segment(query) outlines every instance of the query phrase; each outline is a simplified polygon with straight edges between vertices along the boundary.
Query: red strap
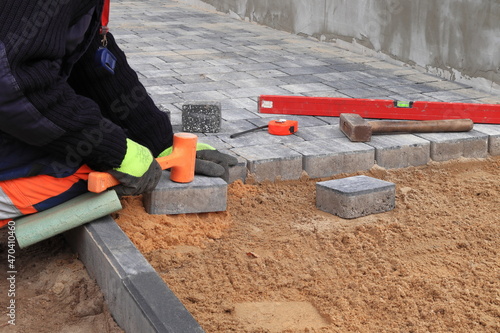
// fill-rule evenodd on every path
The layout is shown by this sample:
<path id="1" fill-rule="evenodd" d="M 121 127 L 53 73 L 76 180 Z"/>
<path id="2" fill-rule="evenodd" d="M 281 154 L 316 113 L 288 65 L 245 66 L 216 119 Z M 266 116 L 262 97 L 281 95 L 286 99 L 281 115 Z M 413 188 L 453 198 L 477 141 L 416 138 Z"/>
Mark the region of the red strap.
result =
<path id="1" fill-rule="evenodd" d="M 106 34 L 109 30 L 107 26 L 109 22 L 110 6 L 110 0 L 105 0 L 101 17 L 101 27 L 100 34 Z"/>

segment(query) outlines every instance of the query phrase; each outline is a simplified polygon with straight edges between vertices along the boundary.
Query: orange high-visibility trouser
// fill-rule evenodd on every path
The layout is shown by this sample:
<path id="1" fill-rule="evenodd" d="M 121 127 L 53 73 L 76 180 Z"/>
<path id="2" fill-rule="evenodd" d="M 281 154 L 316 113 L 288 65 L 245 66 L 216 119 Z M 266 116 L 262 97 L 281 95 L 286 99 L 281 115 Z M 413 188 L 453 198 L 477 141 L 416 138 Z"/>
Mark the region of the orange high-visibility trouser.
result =
<path id="1" fill-rule="evenodd" d="M 32 214 L 56 206 L 77 196 L 86 192 L 88 175 L 92 170 L 87 166 L 83 164 L 75 173 L 63 178 L 58 178 L 47 175 L 41 175 L 4 181 L 0 181 L 0 228 L 4 226 L 10 221 L 15 218 L 24 215 Z"/>

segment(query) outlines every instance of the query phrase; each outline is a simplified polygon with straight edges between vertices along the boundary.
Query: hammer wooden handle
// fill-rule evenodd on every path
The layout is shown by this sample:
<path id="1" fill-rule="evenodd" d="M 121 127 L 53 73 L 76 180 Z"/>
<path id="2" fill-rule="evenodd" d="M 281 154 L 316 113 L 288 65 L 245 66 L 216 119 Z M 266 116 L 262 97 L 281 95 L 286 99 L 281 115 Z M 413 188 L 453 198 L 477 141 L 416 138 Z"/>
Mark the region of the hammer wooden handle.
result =
<path id="1" fill-rule="evenodd" d="M 448 120 L 439 120 L 417 121 L 372 121 L 368 122 L 371 127 L 373 133 L 382 133 L 401 132 L 420 133 L 443 132 L 457 132 L 470 131 L 474 125 L 471 119 L 450 119 Z"/>

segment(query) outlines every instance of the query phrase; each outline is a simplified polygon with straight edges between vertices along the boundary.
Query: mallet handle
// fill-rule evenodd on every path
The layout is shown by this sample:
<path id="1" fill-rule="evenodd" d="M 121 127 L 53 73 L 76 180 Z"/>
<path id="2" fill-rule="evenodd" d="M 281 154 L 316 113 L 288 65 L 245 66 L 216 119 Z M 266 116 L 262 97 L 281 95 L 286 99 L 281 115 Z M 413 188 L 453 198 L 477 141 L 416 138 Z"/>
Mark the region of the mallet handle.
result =
<path id="1" fill-rule="evenodd" d="M 369 121 L 373 133 L 382 133 L 401 132 L 418 133 L 451 132 L 459 132 L 470 131 L 474 125 L 471 119 L 451 119 L 447 120 L 409 121 Z"/>
<path id="2" fill-rule="evenodd" d="M 108 173 L 104 172 L 91 172 L 89 175 L 87 187 L 90 192 L 100 193 L 109 188 L 121 184 L 115 177 Z"/>
<path id="3" fill-rule="evenodd" d="M 172 181 L 183 183 L 191 182 L 194 178 L 194 174 L 196 155 L 197 136 L 195 134 L 187 133 L 175 133 L 173 140 L 173 149 L 171 154 L 167 156 L 156 158 L 156 160 L 160 165 L 163 170 L 172 168 L 170 177 Z M 89 175 L 87 187 L 90 192 L 100 193 L 109 188 L 121 184 L 118 180 L 110 174 L 106 172 L 91 172 Z"/>

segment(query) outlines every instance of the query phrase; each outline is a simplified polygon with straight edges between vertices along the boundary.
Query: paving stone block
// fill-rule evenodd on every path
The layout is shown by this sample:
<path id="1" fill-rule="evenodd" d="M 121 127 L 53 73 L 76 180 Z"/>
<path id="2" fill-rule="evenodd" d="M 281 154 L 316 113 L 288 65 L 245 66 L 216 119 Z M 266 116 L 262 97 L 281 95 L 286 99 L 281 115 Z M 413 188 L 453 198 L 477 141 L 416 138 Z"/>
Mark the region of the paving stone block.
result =
<path id="1" fill-rule="evenodd" d="M 150 214 L 172 214 L 199 213 L 225 211 L 227 204 L 227 184 L 223 179 L 216 177 L 208 177 L 196 175 L 194 180 L 190 183 L 177 183 L 170 180 L 170 172 L 164 171 L 157 187 L 152 191 L 143 195 L 144 204 L 146 211 Z"/>
<path id="2" fill-rule="evenodd" d="M 473 158 L 483 158 L 487 157 L 488 151 L 488 135 L 474 130 L 467 132 L 437 133 L 426 133 L 418 134 L 418 136 L 431 142 L 430 158 L 435 161 L 443 161 L 460 158 L 460 157 Z"/>
<path id="3" fill-rule="evenodd" d="M 493 156 L 500 155 L 500 125 L 480 124 L 475 124 L 474 129 L 481 133 L 488 134 L 488 152 Z"/>
<path id="4" fill-rule="evenodd" d="M 311 127 L 301 127 L 299 122 L 299 131 L 295 134 L 305 140 L 310 141 L 325 139 L 341 138 L 345 138 L 345 135 L 340 129 L 337 121 L 337 124 L 328 125 Z"/>
<path id="5" fill-rule="evenodd" d="M 287 145 L 287 146 L 303 155 L 303 168 L 311 178 L 327 177 L 342 173 L 346 173 L 369 170 L 374 164 L 375 158 L 375 149 L 372 147 L 363 143 L 355 143 L 344 137 L 334 139 L 309 141 Z"/>
<path id="6" fill-rule="evenodd" d="M 223 153 L 234 156 L 237 158 L 238 162 L 235 166 L 229 168 L 227 177 L 223 179 L 229 184 L 230 184 L 238 180 L 245 182 L 246 180 L 247 175 L 248 171 L 247 164 L 247 160 L 237 155 L 233 152 L 229 150 L 219 150 Z"/>
<path id="7" fill-rule="evenodd" d="M 406 134 L 399 134 L 395 135 L 376 135 L 372 136 L 371 141 L 366 143 L 376 149 L 375 158 L 378 165 L 387 169 L 394 168 L 403 168 L 413 166 L 426 165 L 430 160 L 430 142 L 414 135 Z"/>
<path id="8" fill-rule="evenodd" d="M 338 216 L 347 219 L 351 219 L 373 214 L 389 211 L 395 208 L 395 185 L 396 184 L 362 175 L 358 176 L 316 183 L 316 205 L 318 209 Z"/>
<path id="9" fill-rule="evenodd" d="M 221 103 L 213 101 L 198 101 L 194 102 L 185 103 L 182 107 L 182 128 L 184 132 L 199 133 L 216 133 L 220 131 L 221 123 Z"/>
<path id="10" fill-rule="evenodd" d="M 264 146 L 251 146 L 231 149 L 232 152 L 247 160 L 247 166 L 249 173 L 254 175 L 256 181 L 259 182 L 266 180 L 274 181 L 278 177 L 284 180 L 295 179 L 299 179 L 302 173 L 302 155 L 299 153 L 283 145 L 268 145 Z"/>

